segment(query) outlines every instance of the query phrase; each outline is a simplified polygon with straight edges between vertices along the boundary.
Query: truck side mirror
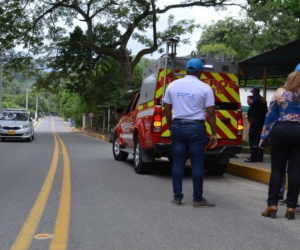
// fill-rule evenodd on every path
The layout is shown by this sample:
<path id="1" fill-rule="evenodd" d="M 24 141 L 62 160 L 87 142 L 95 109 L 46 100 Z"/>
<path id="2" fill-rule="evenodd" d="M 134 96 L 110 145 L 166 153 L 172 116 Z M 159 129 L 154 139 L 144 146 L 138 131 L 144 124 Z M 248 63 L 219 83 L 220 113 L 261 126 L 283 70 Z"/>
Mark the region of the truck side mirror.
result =
<path id="1" fill-rule="evenodd" d="M 117 109 L 116 107 L 115 113 L 119 115 L 123 115 L 124 113 L 124 109 L 122 107 L 118 107 Z"/>

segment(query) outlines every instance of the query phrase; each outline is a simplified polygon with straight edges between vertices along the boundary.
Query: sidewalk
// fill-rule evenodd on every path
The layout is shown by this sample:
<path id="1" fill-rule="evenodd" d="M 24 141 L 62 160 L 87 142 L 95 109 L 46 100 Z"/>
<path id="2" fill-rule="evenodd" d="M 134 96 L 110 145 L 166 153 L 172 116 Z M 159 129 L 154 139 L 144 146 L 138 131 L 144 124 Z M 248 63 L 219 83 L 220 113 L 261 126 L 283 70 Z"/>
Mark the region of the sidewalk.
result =
<path id="1" fill-rule="evenodd" d="M 244 161 L 248 156 L 249 158 L 249 154 L 245 154 L 243 153 L 241 154 L 237 154 L 238 158 L 231 158 L 230 160 L 230 164 L 228 165 L 227 172 L 231 174 L 247 178 L 253 180 L 258 181 L 269 184 L 270 172 L 271 162 L 270 155 L 265 154 L 264 157 L 264 162 L 250 163 L 245 163 Z"/>

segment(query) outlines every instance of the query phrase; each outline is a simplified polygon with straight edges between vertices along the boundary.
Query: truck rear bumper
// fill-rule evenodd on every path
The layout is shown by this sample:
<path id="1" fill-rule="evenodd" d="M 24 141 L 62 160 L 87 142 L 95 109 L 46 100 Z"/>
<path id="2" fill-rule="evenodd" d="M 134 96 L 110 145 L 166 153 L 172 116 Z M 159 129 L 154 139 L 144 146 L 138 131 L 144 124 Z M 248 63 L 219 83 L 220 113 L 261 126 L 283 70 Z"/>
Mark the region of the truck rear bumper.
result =
<path id="1" fill-rule="evenodd" d="M 242 146 L 222 146 L 211 150 L 206 150 L 205 153 L 207 155 L 227 155 L 238 154 L 241 152 L 242 148 Z M 164 154 L 165 153 L 169 154 L 172 153 L 172 144 L 170 143 L 157 143 L 154 148 L 156 152 Z"/>

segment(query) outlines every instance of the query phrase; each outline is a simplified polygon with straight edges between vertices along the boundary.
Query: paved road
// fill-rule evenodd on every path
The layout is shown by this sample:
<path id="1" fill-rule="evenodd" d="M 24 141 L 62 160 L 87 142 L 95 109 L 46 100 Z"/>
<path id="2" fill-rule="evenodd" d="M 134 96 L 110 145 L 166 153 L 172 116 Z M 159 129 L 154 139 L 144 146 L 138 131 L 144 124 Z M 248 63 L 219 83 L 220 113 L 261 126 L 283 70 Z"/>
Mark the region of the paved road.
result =
<path id="1" fill-rule="evenodd" d="M 35 140 L 31 143 L 10 141 L 0 143 L 0 189 L 0 206 L 1 216 L 0 239 L 0 250 L 13 249 L 24 249 L 41 250 L 50 249 L 91 250 L 105 249 L 119 250 L 160 249 L 164 250 L 199 249 L 203 250 L 220 249 L 224 250 L 241 249 L 297 249 L 300 244 L 299 236 L 300 230 L 298 217 L 291 222 L 284 218 L 285 208 L 279 207 L 278 218 L 274 220 L 260 216 L 260 211 L 266 207 L 267 185 L 228 174 L 221 177 L 205 176 L 204 196 L 217 204 L 215 208 L 192 208 L 192 184 L 189 170 L 186 171 L 184 182 L 184 205 L 179 207 L 171 204 L 172 193 L 170 176 L 165 162 L 161 161 L 146 175 L 135 175 L 132 165 L 132 156 L 125 162 L 118 162 L 113 159 L 110 143 L 75 132 L 57 117 L 46 117 L 36 128 Z"/>

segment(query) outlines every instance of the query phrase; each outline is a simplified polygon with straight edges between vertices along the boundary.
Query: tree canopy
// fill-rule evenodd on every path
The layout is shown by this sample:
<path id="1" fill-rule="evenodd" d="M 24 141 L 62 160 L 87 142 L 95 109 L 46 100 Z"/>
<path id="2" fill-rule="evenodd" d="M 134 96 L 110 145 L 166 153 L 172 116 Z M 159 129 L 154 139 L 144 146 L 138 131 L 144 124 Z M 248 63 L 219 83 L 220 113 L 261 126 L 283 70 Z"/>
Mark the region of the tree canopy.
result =
<path id="1" fill-rule="evenodd" d="M 79 48 L 91 51 L 91 55 L 94 61 L 99 61 L 102 56 L 109 56 L 120 63 L 123 75 L 123 86 L 127 89 L 134 69 L 143 56 L 150 54 L 156 51 L 168 36 L 180 36 L 187 33 L 192 33 L 196 25 L 193 20 L 181 20 L 174 23 L 174 16 L 169 16 L 168 26 L 158 30 L 157 24 L 159 17 L 172 9 L 194 7 L 211 7 L 222 8 L 235 4 L 233 0 L 207 0 L 203 1 L 183 0 L 164 6 L 158 3 L 163 4 L 163 0 L 103 0 L 99 1 L 89 0 L 55 0 L 51 1 L 41 0 L 21 0 L 17 1 L 3 1 L 0 5 L 0 23 L 2 24 L 0 30 L 0 44 L 6 48 L 11 48 L 17 45 L 21 45 L 35 56 L 39 55 L 45 65 L 50 59 L 61 55 L 61 47 L 76 45 Z M 85 24 L 85 40 L 66 40 L 67 31 L 65 30 L 72 27 L 79 23 Z M 145 46 L 133 59 L 128 48 L 128 43 L 130 39 L 135 39 Z M 145 33 L 150 30 L 152 34 L 149 38 Z M 188 39 L 181 42 L 188 43 Z"/>
<path id="2" fill-rule="evenodd" d="M 223 53 L 235 52 L 237 60 L 242 60 L 259 54 L 295 40 L 300 37 L 300 26 L 299 22 L 300 14 L 300 2 L 297 0 L 248 0 L 246 5 L 243 6 L 244 14 L 239 17 L 228 17 L 222 20 L 201 26 L 203 32 L 197 44 L 197 49 L 202 52 L 206 52 L 208 48 L 218 56 Z"/>

